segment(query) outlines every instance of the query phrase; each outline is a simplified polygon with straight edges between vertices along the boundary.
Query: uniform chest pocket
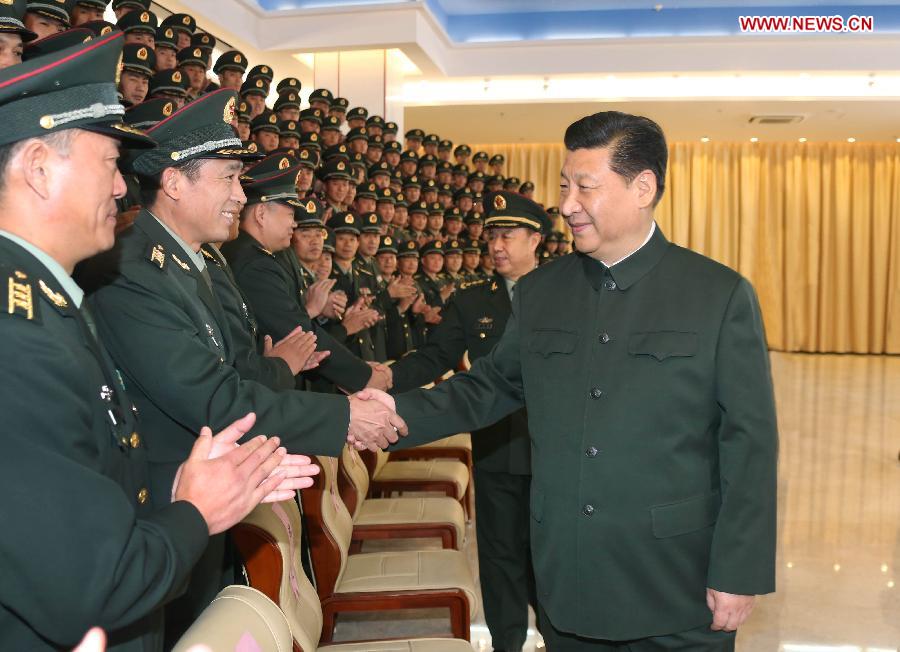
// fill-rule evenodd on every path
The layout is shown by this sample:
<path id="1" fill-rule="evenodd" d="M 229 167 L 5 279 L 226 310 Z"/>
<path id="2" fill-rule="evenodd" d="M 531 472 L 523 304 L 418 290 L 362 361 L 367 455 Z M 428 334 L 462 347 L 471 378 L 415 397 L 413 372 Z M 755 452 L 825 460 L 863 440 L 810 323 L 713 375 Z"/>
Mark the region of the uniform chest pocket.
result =
<path id="1" fill-rule="evenodd" d="M 696 355 L 698 347 L 697 332 L 661 331 L 637 333 L 630 335 L 628 342 L 628 353 L 633 356 L 648 356 L 662 362 L 668 358 L 691 357 Z"/>
<path id="2" fill-rule="evenodd" d="M 529 338 L 528 350 L 545 358 L 549 358 L 561 355 L 573 354 L 577 344 L 578 336 L 577 332 L 570 331 L 543 329 L 533 330 Z"/>

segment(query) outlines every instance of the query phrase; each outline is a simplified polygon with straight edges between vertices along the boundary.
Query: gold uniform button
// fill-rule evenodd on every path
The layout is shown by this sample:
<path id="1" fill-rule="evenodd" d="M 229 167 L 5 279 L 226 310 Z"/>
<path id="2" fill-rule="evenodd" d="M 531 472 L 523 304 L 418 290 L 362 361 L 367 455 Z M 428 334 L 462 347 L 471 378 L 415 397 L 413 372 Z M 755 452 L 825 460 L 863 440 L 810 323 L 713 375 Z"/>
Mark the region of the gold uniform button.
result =
<path id="1" fill-rule="evenodd" d="M 132 448 L 135 449 L 139 448 L 141 444 L 141 438 L 135 431 L 131 436 L 129 441 Z"/>
<path id="2" fill-rule="evenodd" d="M 482 332 L 483 333 L 479 333 L 479 337 L 482 339 L 484 339 L 486 338 L 486 334 Z"/>
<path id="3" fill-rule="evenodd" d="M 149 498 L 149 492 L 146 488 L 142 488 L 137 494 L 137 498 L 140 505 L 146 504 Z"/>

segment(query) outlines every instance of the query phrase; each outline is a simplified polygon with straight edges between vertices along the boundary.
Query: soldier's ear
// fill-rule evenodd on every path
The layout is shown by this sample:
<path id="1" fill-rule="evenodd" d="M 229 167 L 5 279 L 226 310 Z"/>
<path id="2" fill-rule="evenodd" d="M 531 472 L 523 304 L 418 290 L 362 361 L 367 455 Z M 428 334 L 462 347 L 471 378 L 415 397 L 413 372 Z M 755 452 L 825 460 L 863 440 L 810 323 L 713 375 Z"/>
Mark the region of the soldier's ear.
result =
<path id="1" fill-rule="evenodd" d="M 53 152 L 48 143 L 37 139 L 28 140 L 19 151 L 15 159 L 8 164 L 5 173 L 7 186 L 13 170 L 21 170 L 22 179 L 32 191 L 45 200 L 49 199 L 51 186 Z"/>

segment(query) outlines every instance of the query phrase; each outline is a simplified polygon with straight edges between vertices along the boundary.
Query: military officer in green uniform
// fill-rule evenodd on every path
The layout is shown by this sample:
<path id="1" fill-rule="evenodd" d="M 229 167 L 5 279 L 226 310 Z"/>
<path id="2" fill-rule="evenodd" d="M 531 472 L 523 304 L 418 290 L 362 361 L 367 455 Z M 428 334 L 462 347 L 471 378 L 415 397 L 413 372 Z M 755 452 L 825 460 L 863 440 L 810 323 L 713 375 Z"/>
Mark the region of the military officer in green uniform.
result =
<path id="1" fill-rule="evenodd" d="M 216 298 L 201 245 L 226 240 L 245 196 L 239 181 L 242 163 L 249 155 L 231 129 L 237 100 L 233 91 L 223 89 L 206 94 L 150 129 L 160 147 L 134 156 L 131 166 L 140 179 L 144 207 L 130 227 L 123 232 L 114 251 L 91 262 L 85 273 L 95 291 L 90 298 L 100 331 L 144 418 L 151 470 L 151 497 L 164 498 L 179 463 L 190 449 L 202 424 L 219 428 L 251 410 L 259 415 L 253 432 L 277 433 L 289 450 L 336 455 L 341 451 L 355 403 L 343 397 L 292 391 L 273 391 L 261 384 L 242 378 L 234 366 L 235 348 L 221 302 Z M 174 620 L 167 632 L 170 640 L 211 601 L 232 568 L 222 537 L 210 543 L 184 600 L 169 610 Z M 361 368 L 356 385 L 364 385 L 372 371 Z M 393 438 L 391 431 L 385 427 L 370 434 Z"/>
<path id="2" fill-rule="evenodd" d="M 529 602 L 535 607 L 530 553 L 528 505 L 531 473 L 530 444 L 526 414 L 523 408 L 472 434 L 478 553 L 484 611 L 494 650 L 521 651 L 527 636 Z M 495 276 L 462 284 L 442 314 L 442 321 L 430 334 L 427 344 L 392 365 L 394 392 L 403 392 L 425 384 L 451 370 L 456 370 L 466 350 L 472 363 L 489 353 L 500 339 L 511 313 L 511 295 L 516 283 L 535 268 L 535 253 L 543 232 L 550 229 L 550 220 L 540 206 L 513 193 L 499 193 L 496 207 L 488 213 L 485 225 L 490 247 L 497 263 Z"/>
<path id="3" fill-rule="evenodd" d="M 736 630 L 749 615 L 755 596 L 775 590 L 777 428 L 766 341 L 758 301 L 749 282 L 731 269 L 667 241 L 652 214 L 663 193 L 668 149 L 661 128 L 649 118 L 605 111 L 576 121 L 566 132 L 560 208 L 573 232 L 578 253 L 542 266 L 517 283 L 509 322 L 499 343 L 471 369 L 428 391 L 419 390 L 397 397 L 395 406 L 414 434 L 409 445 L 485 426 L 526 405 L 532 451 L 531 537 L 542 633 L 550 651 L 733 651 Z"/>
<path id="4" fill-rule="evenodd" d="M 0 377 L 3 385 L 4 451 L 0 460 L 4 531 L 0 546 L 4 567 L 0 591 L 0 649 L 39 651 L 72 648 L 89 628 L 97 625 L 107 630 L 109 651 L 162 651 L 162 606 L 178 594 L 211 536 L 237 523 L 280 481 L 276 478 L 260 483 L 281 461 L 275 438 L 261 448 L 256 440 L 236 455 L 255 449 L 252 473 L 241 471 L 239 457 L 206 459 L 216 449 L 225 450 L 249 427 L 252 417 L 212 439 L 206 433 L 179 463 L 178 479 L 152 501 L 143 428 L 84 302 L 84 293 L 70 276 L 78 261 L 113 246 L 116 200 L 126 189 L 115 163 L 120 141 L 133 147 L 151 147 L 152 141 L 120 121 L 124 108 L 116 102 L 115 74 L 122 48 L 122 34 L 117 33 L 15 66 L 0 73 L 0 118 L 5 126 L 0 139 L 0 273 L 5 289 L 0 298 Z"/>
<path id="5" fill-rule="evenodd" d="M 420 249 L 420 272 L 414 277 L 421 290 L 424 300 L 428 307 L 425 313 L 426 328 L 425 335 L 426 341 L 430 332 L 441 320 L 441 314 L 454 289 L 452 280 L 444 276 L 442 272 L 444 258 L 445 244 L 440 240 L 433 240 L 424 244 Z"/>

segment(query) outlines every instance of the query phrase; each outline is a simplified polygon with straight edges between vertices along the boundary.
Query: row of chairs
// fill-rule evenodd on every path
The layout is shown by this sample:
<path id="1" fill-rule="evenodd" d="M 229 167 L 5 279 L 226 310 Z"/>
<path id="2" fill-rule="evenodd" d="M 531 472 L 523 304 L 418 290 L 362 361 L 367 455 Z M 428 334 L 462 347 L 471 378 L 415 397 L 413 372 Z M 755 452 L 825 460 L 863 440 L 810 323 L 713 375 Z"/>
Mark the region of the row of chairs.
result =
<path id="1" fill-rule="evenodd" d="M 346 446 L 340 459 L 325 457 L 315 459 L 322 469 L 313 486 L 300 494 L 304 520 L 295 501 L 260 506 L 231 532 L 244 561 L 250 585 L 278 607 L 294 636 L 293 649 L 308 652 L 328 643 L 328 650 L 346 652 L 358 650 L 437 652 L 469 651 L 470 622 L 478 610 L 477 589 L 462 547 L 465 539 L 467 510 L 471 493 L 471 441 L 469 435 L 459 435 L 429 446 L 404 452 L 395 459 L 396 454 L 360 452 Z M 419 639 L 331 645 L 337 616 L 341 613 L 441 608 L 448 611 L 453 639 Z M 441 540 L 441 549 L 361 552 L 364 541 L 433 538 Z M 300 553 L 303 522 L 306 526 L 315 589 L 304 572 Z M 437 491 L 442 496 L 392 496 L 396 493 Z"/>

